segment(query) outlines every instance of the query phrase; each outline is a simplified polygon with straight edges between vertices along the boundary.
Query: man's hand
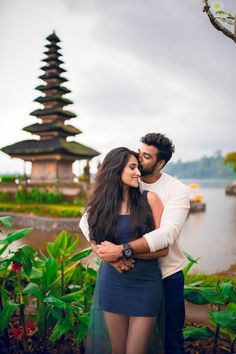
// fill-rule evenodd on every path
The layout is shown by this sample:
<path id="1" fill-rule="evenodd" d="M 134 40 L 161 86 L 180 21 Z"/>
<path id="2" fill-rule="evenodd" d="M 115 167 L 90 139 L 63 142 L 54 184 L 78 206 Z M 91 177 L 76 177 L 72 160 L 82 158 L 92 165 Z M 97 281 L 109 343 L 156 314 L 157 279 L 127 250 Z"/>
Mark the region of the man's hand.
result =
<path id="1" fill-rule="evenodd" d="M 121 245 L 116 245 L 108 241 L 104 241 L 99 245 L 97 245 L 96 249 L 96 253 L 102 261 L 103 260 L 107 262 L 110 262 L 118 260 L 122 255 L 123 246 Z"/>
<path id="2" fill-rule="evenodd" d="M 128 259 L 130 260 L 123 258 L 116 261 L 110 262 L 109 263 L 120 273 L 124 273 L 122 272 L 128 271 L 134 268 L 134 266 L 135 260 L 131 258 L 132 259 Z"/>

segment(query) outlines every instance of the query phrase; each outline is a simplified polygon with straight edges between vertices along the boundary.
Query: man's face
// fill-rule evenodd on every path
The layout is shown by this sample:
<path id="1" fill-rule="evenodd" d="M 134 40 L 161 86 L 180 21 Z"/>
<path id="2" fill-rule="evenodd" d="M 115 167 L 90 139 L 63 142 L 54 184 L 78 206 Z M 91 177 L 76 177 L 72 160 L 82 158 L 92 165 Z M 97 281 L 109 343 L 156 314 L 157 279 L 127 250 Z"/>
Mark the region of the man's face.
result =
<path id="1" fill-rule="evenodd" d="M 143 143 L 141 143 L 139 150 L 138 148 L 139 154 L 140 171 L 142 176 L 146 176 L 151 174 L 154 173 L 155 170 L 158 164 L 157 159 L 158 150 L 155 146 L 151 145 L 147 145 Z"/>

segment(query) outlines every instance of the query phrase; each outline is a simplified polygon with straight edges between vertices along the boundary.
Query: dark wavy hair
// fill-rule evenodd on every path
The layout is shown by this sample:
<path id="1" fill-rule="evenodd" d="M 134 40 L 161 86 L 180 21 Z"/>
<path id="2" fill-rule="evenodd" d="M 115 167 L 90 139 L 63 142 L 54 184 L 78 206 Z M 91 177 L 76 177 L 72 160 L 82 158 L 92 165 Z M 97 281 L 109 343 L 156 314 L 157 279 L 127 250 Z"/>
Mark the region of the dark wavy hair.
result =
<path id="1" fill-rule="evenodd" d="M 120 147 L 112 150 L 108 153 L 100 167 L 96 177 L 94 183 L 86 208 L 88 215 L 88 220 L 90 239 L 98 243 L 100 243 L 105 240 L 117 243 L 117 234 L 116 232 L 118 219 L 123 198 L 123 184 L 121 178 L 122 171 L 128 162 L 130 156 L 133 155 L 138 159 L 138 154 L 124 147 Z M 128 192 L 130 215 L 131 213 L 131 224 L 133 232 L 133 239 L 138 237 L 149 231 L 154 227 L 151 210 L 146 197 L 144 197 L 139 188 L 130 187 Z"/>

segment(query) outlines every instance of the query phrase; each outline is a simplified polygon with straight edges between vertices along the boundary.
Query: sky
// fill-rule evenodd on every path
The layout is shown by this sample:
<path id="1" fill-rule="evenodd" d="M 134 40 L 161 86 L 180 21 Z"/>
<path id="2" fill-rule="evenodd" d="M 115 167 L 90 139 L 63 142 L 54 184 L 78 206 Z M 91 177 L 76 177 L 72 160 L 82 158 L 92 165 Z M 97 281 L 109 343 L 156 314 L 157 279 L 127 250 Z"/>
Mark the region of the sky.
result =
<path id="1" fill-rule="evenodd" d="M 124 146 L 137 150 L 140 137 L 149 132 L 161 132 L 173 140 L 177 149 L 171 161 L 186 161 L 213 155 L 216 150 L 221 150 L 223 155 L 236 150 L 235 131 L 236 44 L 214 28 L 202 10 L 202 0 L 76 0 L 0 0 L 0 83 L 0 148 L 18 141 L 32 138 L 31 134 L 23 131 L 23 127 L 38 122 L 28 113 L 41 107 L 34 99 L 41 95 L 34 88 L 42 82 L 38 77 L 43 73 L 40 69 L 47 41 L 45 39 L 54 29 L 61 40 L 64 68 L 68 71 L 63 75 L 70 80 L 64 85 L 73 90 L 71 94 L 65 96 L 75 103 L 68 108 L 77 114 L 77 118 L 71 119 L 69 123 L 81 129 L 83 133 L 72 139 L 102 152 L 100 157 L 93 160 L 92 170 L 109 150 L 115 147 Z M 0 151 L 0 174 L 18 172 L 23 174 L 23 161 L 18 159 L 11 159 Z M 236 1 L 226 0 L 220 3 L 224 9 L 236 13 Z M 82 164 L 75 163 L 74 170 L 76 174 L 81 173 Z"/>

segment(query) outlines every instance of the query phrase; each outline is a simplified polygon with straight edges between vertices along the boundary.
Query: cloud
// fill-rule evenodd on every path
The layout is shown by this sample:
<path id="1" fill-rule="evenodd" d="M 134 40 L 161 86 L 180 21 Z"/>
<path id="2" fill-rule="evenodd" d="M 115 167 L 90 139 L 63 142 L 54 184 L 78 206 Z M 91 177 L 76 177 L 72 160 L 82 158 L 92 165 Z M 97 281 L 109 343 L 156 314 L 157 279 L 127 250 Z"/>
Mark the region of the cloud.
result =
<path id="1" fill-rule="evenodd" d="M 116 0 L 86 0 L 34 1 L 24 0 L 20 2 L 14 0 L 4 3 L 4 13 L 0 38 L 2 44 L 3 54 L 0 59 L 0 66 L 3 91 L 2 95 L 1 116 L 12 125 L 6 123 L 1 132 L 1 145 L 7 145 L 22 139 L 21 129 L 35 120 L 27 114 L 37 106 L 32 101 L 39 93 L 32 90 L 36 85 L 45 37 L 55 28 L 61 38 L 67 76 L 70 80 L 67 86 L 72 89 L 71 97 L 75 103 L 71 109 L 80 116 L 71 122 L 83 130 L 77 140 L 101 151 L 103 156 L 112 147 L 124 145 L 135 148 L 140 136 L 149 131 L 160 131 L 170 136 L 176 144 L 176 153 L 174 159 L 193 159 L 220 149 L 225 153 L 235 149 L 235 106 L 234 102 L 235 82 L 235 44 L 213 28 L 206 16 L 202 11 L 202 2 L 198 0 L 168 1 Z M 236 12 L 235 2 L 228 0 L 226 8 Z M 0 156 L 3 168 L 7 159 Z M 8 26 L 12 20 L 16 26 Z"/>

